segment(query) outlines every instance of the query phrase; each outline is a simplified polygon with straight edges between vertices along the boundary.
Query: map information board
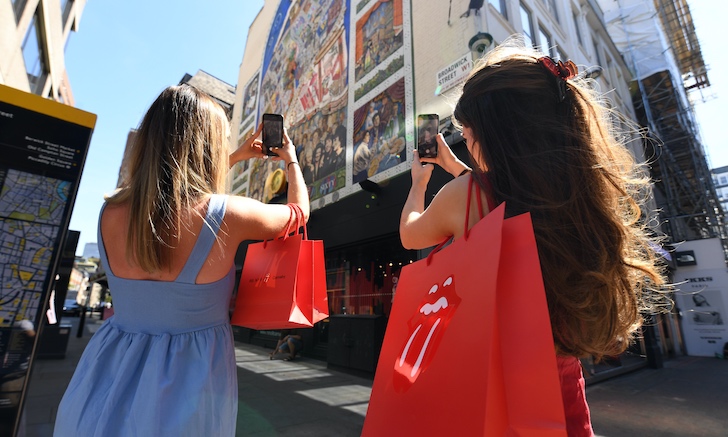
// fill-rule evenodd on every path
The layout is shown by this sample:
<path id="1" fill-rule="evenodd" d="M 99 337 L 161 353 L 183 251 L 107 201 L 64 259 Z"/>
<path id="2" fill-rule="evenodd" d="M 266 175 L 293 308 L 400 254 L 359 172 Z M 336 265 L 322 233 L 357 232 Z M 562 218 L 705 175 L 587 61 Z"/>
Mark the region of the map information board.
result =
<path id="1" fill-rule="evenodd" d="M 0 149 L 2 156 L 0 163 L 0 435 L 16 435 L 31 369 L 39 340 L 43 336 L 46 312 L 71 214 L 91 136 L 96 120 L 95 115 L 38 96 L 0 85 Z"/>

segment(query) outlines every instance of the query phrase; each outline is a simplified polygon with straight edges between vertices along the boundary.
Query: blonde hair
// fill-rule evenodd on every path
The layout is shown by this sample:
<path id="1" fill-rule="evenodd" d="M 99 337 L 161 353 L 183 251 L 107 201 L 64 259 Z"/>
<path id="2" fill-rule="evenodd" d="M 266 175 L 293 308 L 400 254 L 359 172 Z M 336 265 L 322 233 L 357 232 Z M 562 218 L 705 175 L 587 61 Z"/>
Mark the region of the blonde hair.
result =
<path id="1" fill-rule="evenodd" d="M 170 252 L 179 240 L 182 228 L 186 225 L 182 218 L 188 213 L 193 211 L 193 206 L 209 194 L 222 192 L 225 187 L 225 176 L 227 171 L 229 123 L 223 108 L 204 93 L 188 85 L 170 86 L 162 92 L 148 110 L 141 123 L 134 139 L 129 159 L 129 176 L 120 189 L 106 200 L 111 204 L 128 204 L 130 213 L 126 249 L 126 255 L 148 273 L 169 267 Z"/>
<path id="2" fill-rule="evenodd" d="M 565 355 L 599 357 L 619 354 L 625 350 L 642 322 L 640 311 L 654 308 L 654 302 L 670 300 L 653 290 L 664 282 L 663 267 L 657 260 L 652 239 L 642 217 L 641 207 L 649 195 L 650 181 L 624 145 L 618 141 L 609 112 L 588 82 L 578 78 L 566 81 L 563 101 L 559 89 L 563 80 L 537 62 L 541 54 L 514 41 L 509 41 L 484 57 L 467 79 L 453 115 L 459 123 L 472 129 L 483 162 L 475 165 L 481 180 L 487 179 L 497 202 L 506 202 L 506 216 L 530 212 L 533 221 L 557 353 Z"/>

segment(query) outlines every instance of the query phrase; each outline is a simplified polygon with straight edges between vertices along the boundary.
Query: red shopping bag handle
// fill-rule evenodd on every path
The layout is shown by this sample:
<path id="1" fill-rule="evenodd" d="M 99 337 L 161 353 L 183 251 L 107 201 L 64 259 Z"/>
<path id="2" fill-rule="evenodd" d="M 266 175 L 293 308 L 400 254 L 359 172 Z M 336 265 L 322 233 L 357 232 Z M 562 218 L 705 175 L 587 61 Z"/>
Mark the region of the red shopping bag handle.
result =
<path id="1" fill-rule="evenodd" d="M 293 232 L 297 233 L 300 225 L 294 228 L 294 222 L 297 226 L 299 222 L 299 215 L 297 210 L 290 204 L 287 204 L 290 210 L 290 214 L 285 230 L 284 235 L 280 239 L 286 240 Z M 267 247 L 267 243 L 272 240 L 264 240 L 263 245 L 264 248 Z M 298 205 L 295 206 L 298 207 Z"/>
<path id="2" fill-rule="evenodd" d="M 468 185 L 468 194 L 466 208 L 466 213 L 464 227 L 464 238 L 466 241 L 469 236 L 469 230 L 468 226 L 469 222 L 470 207 L 472 194 L 472 188 L 474 184 L 474 180 L 471 173 Z M 479 214 L 479 219 L 483 219 L 485 215 L 484 213 L 481 196 L 480 195 L 480 187 L 477 185 L 475 185 L 476 189 L 476 195 Z"/>
<path id="3" fill-rule="evenodd" d="M 301 207 L 297 204 L 293 203 L 294 204 L 288 204 L 289 208 L 291 208 L 292 212 L 296 217 L 296 227 L 294 231 L 297 233 L 302 226 L 303 228 L 303 240 L 308 240 L 307 231 L 307 227 L 305 221 L 304 215 Z"/>
<path id="4" fill-rule="evenodd" d="M 472 195 L 472 189 L 474 184 L 472 175 L 470 176 L 468 186 L 468 194 L 466 206 L 466 213 L 464 227 L 464 232 L 463 236 L 466 241 L 469 236 L 469 230 L 468 226 L 469 222 L 470 207 Z M 435 253 L 439 252 L 450 240 L 452 236 L 446 239 L 434 248 L 427 257 L 427 264 L 429 266 Z M 480 194 L 480 189 L 478 185 L 475 185 L 477 202 L 480 219 L 484 218 L 485 214 L 483 209 L 482 200 Z"/>

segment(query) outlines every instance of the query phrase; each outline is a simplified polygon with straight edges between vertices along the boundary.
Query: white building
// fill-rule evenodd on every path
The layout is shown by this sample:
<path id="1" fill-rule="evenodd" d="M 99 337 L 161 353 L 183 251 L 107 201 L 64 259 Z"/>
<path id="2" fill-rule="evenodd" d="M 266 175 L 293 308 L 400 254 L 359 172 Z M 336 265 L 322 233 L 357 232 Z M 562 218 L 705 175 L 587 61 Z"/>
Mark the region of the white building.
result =
<path id="1" fill-rule="evenodd" d="M 73 106 L 74 100 L 65 66 L 64 51 L 71 32 L 78 30 L 81 15 L 87 0 L 0 0 L 0 83 Z"/>

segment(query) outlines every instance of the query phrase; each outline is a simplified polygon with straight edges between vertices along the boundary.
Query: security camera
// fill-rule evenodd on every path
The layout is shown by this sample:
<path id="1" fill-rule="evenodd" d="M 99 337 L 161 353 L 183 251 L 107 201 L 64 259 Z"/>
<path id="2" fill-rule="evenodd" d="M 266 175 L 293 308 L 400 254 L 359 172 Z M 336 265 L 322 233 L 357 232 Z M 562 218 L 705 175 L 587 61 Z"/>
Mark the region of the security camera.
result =
<path id="1" fill-rule="evenodd" d="M 480 32 L 473 36 L 470 40 L 468 45 L 472 55 L 473 60 L 479 59 L 487 50 L 491 46 L 493 42 L 493 37 L 488 33 Z"/>

